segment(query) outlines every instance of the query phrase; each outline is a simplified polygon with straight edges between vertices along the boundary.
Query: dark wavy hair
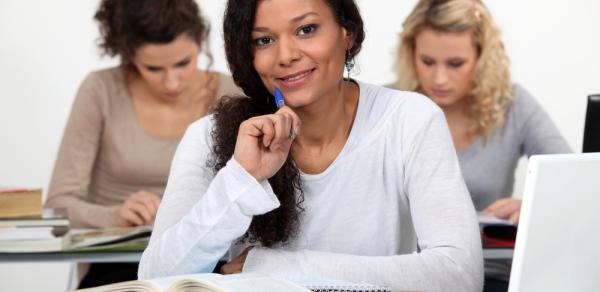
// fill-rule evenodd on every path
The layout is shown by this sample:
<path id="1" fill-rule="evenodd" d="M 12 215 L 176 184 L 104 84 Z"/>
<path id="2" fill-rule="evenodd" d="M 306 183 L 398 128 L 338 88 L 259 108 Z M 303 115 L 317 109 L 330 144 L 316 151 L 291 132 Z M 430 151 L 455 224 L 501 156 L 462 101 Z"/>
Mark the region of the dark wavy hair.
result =
<path id="1" fill-rule="evenodd" d="M 247 96 L 227 97 L 220 100 L 214 110 L 215 126 L 212 133 L 214 141 L 214 156 L 213 167 L 215 172 L 224 167 L 233 154 L 240 124 L 251 117 L 261 115 L 274 113 L 277 109 L 272 99 L 272 95 L 263 84 L 252 63 L 254 52 L 251 35 L 254 24 L 256 8 L 258 0 L 228 0 L 226 9 L 223 27 L 227 60 L 235 83 L 241 88 Z M 279 208 L 262 215 L 254 216 L 246 234 L 244 240 L 251 242 L 259 241 L 263 246 L 271 246 L 277 243 L 284 243 L 294 236 L 298 224 L 304 198 L 300 185 L 300 176 L 299 171 L 290 154 L 283 166 L 269 181 L 281 204 Z M 351 58 L 358 54 L 365 36 L 362 19 L 357 6 L 353 0 L 323 0 L 331 9 L 337 23 L 346 29 L 353 39 L 353 45 L 347 57 Z"/>
<path id="2" fill-rule="evenodd" d="M 210 28 L 202 17 L 198 6 L 194 0 L 102 0 L 95 14 L 94 18 L 99 24 L 100 33 L 99 46 L 104 55 L 121 57 L 121 65 L 126 69 L 134 71 L 133 58 L 137 49 L 145 44 L 167 44 L 184 33 L 196 41 L 199 46 L 206 44 Z M 212 56 L 205 45 L 205 53 L 209 60 L 209 68 L 212 62 Z"/>

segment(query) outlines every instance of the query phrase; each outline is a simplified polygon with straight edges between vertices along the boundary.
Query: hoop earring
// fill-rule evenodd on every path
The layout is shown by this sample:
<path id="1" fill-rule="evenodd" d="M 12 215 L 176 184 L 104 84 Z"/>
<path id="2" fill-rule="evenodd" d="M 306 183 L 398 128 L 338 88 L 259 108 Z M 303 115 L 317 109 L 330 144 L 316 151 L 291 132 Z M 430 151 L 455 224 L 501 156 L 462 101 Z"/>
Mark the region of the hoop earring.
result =
<path id="1" fill-rule="evenodd" d="M 347 73 L 347 80 L 350 80 L 350 72 L 353 68 L 355 64 L 354 61 L 353 56 L 352 58 L 348 49 L 346 52 L 346 57 L 345 66 Z"/>

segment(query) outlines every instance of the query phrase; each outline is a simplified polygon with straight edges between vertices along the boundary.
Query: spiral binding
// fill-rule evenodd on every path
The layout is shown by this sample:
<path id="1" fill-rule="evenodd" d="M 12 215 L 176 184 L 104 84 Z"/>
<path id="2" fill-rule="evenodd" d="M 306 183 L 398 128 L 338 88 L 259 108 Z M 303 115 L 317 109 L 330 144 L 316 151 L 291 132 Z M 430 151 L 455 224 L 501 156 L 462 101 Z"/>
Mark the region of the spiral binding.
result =
<path id="1" fill-rule="evenodd" d="M 338 285 L 332 286 L 328 285 L 324 286 L 307 286 L 308 289 L 314 292 L 391 292 L 391 289 L 387 287 L 378 286 L 366 284 L 360 284 L 356 285 L 349 285 L 351 286 L 343 285 Z"/>

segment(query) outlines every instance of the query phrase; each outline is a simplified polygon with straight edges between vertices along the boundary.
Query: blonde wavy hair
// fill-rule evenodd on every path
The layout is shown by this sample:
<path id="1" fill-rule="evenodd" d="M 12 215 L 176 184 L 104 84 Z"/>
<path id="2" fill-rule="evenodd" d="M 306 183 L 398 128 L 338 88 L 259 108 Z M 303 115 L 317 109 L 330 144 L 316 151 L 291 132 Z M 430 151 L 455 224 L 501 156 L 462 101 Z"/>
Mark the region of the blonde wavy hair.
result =
<path id="1" fill-rule="evenodd" d="M 422 91 L 415 70 L 415 58 L 414 53 L 416 36 L 424 29 L 428 28 L 441 32 L 459 33 L 471 32 L 473 42 L 478 52 L 478 60 L 472 78 L 473 86 L 469 93 L 469 113 L 471 118 L 475 122 L 471 130 L 473 134 L 487 138 L 493 130 L 503 125 L 508 105 L 512 102 L 513 96 L 509 68 L 509 60 L 505 52 L 504 46 L 501 40 L 501 32 L 493 21 L 489 12 L 482 2 L 478 0 L 420 0 L 411 13 L 404 22 L 396 55 L 395 69 L 398 79 L 394 85 L 399 89 L 413 91 Z"/>

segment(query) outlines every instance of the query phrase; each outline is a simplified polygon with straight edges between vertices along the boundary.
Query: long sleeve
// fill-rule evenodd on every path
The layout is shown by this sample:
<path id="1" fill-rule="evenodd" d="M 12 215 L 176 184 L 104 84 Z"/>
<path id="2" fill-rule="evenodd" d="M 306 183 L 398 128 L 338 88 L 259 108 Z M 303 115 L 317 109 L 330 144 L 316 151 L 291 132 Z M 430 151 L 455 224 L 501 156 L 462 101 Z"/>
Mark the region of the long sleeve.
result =
<path id="1" fill-rule="evenodd" d="M 233 159 L 215 175 L 209 165 L 211 154 L 211 142 L 210 131 L 211 117 L 206 117 L 190 125 L 176 151 L 164 196 L 157 214 L 156 222 L 150 242 L 141 259 L 138 277 L 142 279 L 180 274 L 211 271 L 216 263 L 227 251 L 232 243 L 247 231 L 253 215 L 263 214 L 278 207 L 279 203 L 268 182 L 258 182 Z"/>
<path id="2" fill-rule="evenodd" d="M 517 121 L 523 121 L 520 134 L 523 147 L 522 151 L 528 156 L 539 154 L 571 153 L 572 150 L 554 123 L 549 116 L 544 110 L 526 90 L 522 86 L 514 85 L 515 98 L 515 113 Z"/>
<path id="3" fill-rule="evenodd" d="M 104 206 L 90 202 L 87 198 L 89 185 L 95 162 L 100 146 L 100 142 L 104 124 L 104 118 L 103 111 L 106 107 L 102 96 L 106 94 L 105 90 L 96 74 L 90 74 L 83 82 L 76 96 L 62 139 L 49 188 L 48 197 L 44 207 L 55 208 L 66 208 L 72 225 L 76 227 L 93 227 L 116 226 L 118 216 L 119 206 Z"/>
<path id="4" fill-rule="evenodd" d="M 438 109 L 432 118 L 417 131 L 409 129 L 415 124 L 404 124 L 407 128 L 399 130 L 407 136 L 402 139 L 412 141 L 411 146 L 396 163 L 404 164 L 405 176 L 397 179 L 402 181 L 408 194 L 411 215 L 418 241 L 419 253 L 385 256 L 363 256 L 308 250 L 279 250 L 264 248 L 253 248 L 248 255 L 244 267 L 244 272 L 262 272 L 291 277 L 302 275 L 320 278 L 331 278 L 356 282 L 360 281 L 389 286 L 395 291 L 402 290 L 437 291 L 481 291 L 483 282 L 483 271 L 482 252 L 475 212 L 460 172 L 454 149 L 442 112 Z M 419 108 L 414 108 L 412 115 L 422 114 Z M 408 117 L 409 121 L 419 119 Z"/>

